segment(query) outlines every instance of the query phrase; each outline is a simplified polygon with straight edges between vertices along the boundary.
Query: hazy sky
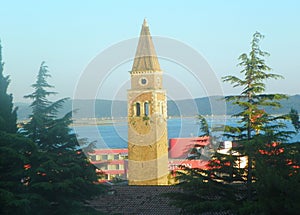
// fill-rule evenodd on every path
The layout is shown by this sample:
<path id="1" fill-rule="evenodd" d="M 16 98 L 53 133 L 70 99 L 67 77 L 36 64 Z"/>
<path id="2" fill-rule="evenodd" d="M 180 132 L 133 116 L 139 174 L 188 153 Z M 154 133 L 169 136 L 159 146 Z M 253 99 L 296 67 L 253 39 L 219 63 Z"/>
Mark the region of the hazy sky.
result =
<path id="1" fill-rule="evenodd" d="M 300 63 L 300 1 L 263 1 L 259 0 L 245 1 L 165 1 L 79 1 L 71 0 L 59 1 L 54 0 L 42 1 L 34 0 L 21 1 L 12 0 L 0 2 L 0 34 L 4 64 L 4 73 L 10 75 L 11 81 L 9 92 L 13 93 L 15 101 L 24 101 L 23 96 L 32 92 L 30 85 L 34 82 L 41 62 L 46 61 L 52 76 L 48 83 L 55 85 L 55 90 L 59 93 L 59 97 L 72 97 L 77 84 L 84 70 L 95 57 L 114 44 L 139 36 L 143 18 L 147 18 L 150 28 L 151 34 L 175 39 L 190 46 L 202 55 L 206 60 L 219 80 L 224 76 L 230 74 L 238 75 L 240 68 L 236 67 L 238 62 L 237 58 L 241 53 L 249 51 L 251 38 L 254 32 L 258 31 L 265 35 L 265 39 L 261 43 L 261 48 L 272 55 L 266 60 L 273 72 L 285 76 L 284 80 L 268 82 L 268 92 L 286 93 L 291 95 L 300 93 L 299 81 Z M 132 62 L 127 62 L 116 66 L 110 77 L 106 79 L 99 92 L 97 97 L 106 98 L 111 98 L 120 93 L 120 98 L 125 98 L 126 90 L 129 86 L 128 80 Z M 198 89 L 196 85 L 192 83 L 191 78 L 182 67 L 161 61 L 162 69 L 168 74 L 173 74 L 173 79 L 177 77 L 194 97 L 208 96 L 205 90 Z M 233 89 L 227 84 L 219 83 L 226 94 L 238 93 L 239 89 Z M 172 93 L 172 97 L 183 98 L 184 95 Z"/>

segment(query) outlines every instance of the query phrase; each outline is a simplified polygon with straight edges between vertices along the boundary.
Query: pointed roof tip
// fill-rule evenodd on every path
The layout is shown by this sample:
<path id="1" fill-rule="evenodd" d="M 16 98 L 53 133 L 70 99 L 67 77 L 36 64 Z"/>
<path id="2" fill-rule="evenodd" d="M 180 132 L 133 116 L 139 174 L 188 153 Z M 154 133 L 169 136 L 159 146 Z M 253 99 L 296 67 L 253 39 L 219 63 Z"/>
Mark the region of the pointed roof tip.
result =
<path id="1" fill-rule="evenodd" d="M 138 72 L 145 71 L 161 71 L 152 39 L 149 29 L 149 27 L 146 18 L 144 18 L 139 40 L 138 45 L 136 51 L 136 53 L 131 71 L 140 71 Z"/>
<path id="2" fill-rule="evenodd" d="M 144 26 L 148 26 L 148 24 L 146 18 L 144 18 L 143 25 Z"/>

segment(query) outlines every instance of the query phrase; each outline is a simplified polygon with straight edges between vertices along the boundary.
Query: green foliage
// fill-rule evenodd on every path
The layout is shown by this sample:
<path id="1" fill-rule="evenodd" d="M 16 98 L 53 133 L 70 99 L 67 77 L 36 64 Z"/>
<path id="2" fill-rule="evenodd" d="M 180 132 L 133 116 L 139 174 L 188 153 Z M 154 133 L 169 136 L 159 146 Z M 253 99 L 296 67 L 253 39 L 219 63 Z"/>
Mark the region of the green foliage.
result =
<path id="1" fill-rule="evenodd" d="M 7 94 L 7 89 L 10 82 L 9 77 L 10 76 L 4 76 L 3 73 L 4 68 L 4 64 L 2 61 L 2 50 L 1 41 L 0 44 L 0 105 L 0 131 L 5 131 L 9 133 L 16 133 L 17 129 L 16 123 L 17 117 L 17 108 L 14 108 L 13 105 L 12 101 L 13 99 L 12 94 Z"/>
<path id="2" fill-rule="evenodd" d="M 69 138 L 70 138 L 68 125 L 71 123 L 71 113 L 69 113 L 64 117 L 60 119 L 57 119 L 56 114 L 58 113 L 58 109 L 61 108 L 66 99 L 67 98 L 61 99 L 55 102 L 51 102 L 46 98 L 57 93 L 47 91 L 47 88 L 52 88 L 54 87 L 48 84 L 46 78 L 50 77 L 48 69 L 44 62 L 42 62 L 39 71 L 37 78 L 36 83 L 32 85 L 35 91 L 31 94 L 23 97 L 31 99 L 34 101 L 31 103 L 32 113 L 30 116 L 30 121 L 24 126 L 25 134 L 33 140 L 41 149 L 49 150 L 61 147 L 65 147 L 65 144 L 68 144 Z"/>
<path id="3" fill-rule="evenodd" d="M 150 119 L 149 116 L 143 116 L 143 121 L 146 121 Z"/>
<path id="4" fill-rule="evenodd" d="M 240 211 L 247 214 L 251 212 L 267 214 L 289 213 L 292 209 L 288 209 L 286 202 L 293 201 L 291 196 L 287 195 L 288 191 L 286 190 L 288 182 L 295 182 L 295 187 L 299 186 L 299 182 L 295 181 L 289 174 L 294 171 L 287 165 L 287 161 L 292 160 L 287 146 L 280 143 L 287 143 L 288 139 L 294 133 L 291 131 L 286 131 L 286 125 L 285 120 L 289 119 L 287 115 L 279 116 L 273 116 L 265 111 L 266 107 L 271 107 L 276 108 L 280 107 L 279 101 L 288 97 L 282 94 L 265 94 L 265 82 L 269 79 L 277 79 L 283 77 L 273 74 L 267 73 L 270 69 L 262 58 L 268 55 L 268 53 L 261 51 L 258 45 L 259 41 L 264 37 L 260 33 L 255 33 L 253 37 L 250 55 L 242 54 L 239 58 L 241 61 L 239 65 L 243 67 L 241 72 L 244 76 L 242 80 L 234 76 L 227 76 L 222 79 L 226 82 L 230 82 L 235 87 L 242 87 L 242 91 L 240 95 L 226 97 L 227 100 L 240 107 L 241 111 L 232 116 L 239 119 L 238 126 L 227 126 L 225 131 L 227 136 L 234 140 L 243 147 L 237 151 L 242 155 L 248 155 L 248 165 L 244 175 L 247 176 L 247 201 L 245 201 Z"/>
<path id="5" fill-rule="evenodd" d="M 207 121 L 202 115 L 198 115 L 197 118 L 199 121 L 200 128 L 199 128 L 201 135 L 199 136 L 210 136 L 210 131 Z"/>
<path id="6" fill-rule="evenodd" d="M 46 79 L 50 77 L 47 67 L 43 61 L 38 74 L 36 83 L 31 86 L 35 89 L 33 93 L 24 97 L 34 100 L 31 105 L 32 109 L 32 113 L 30 117 L 30 121 L 24 127 L 24 134 L 34 142 L 38 148 L 39 153 L 36 161 L 32 163 L 32 169 L 34 170 L 30 176 L 31 181 L 29 186 L 31 191 L 41 197 L 39 204 L 35 204 L 32 207 L 44 214 L 52 213 L 57 214 L 73 214 L 84 205 L 84 202 L 94 196 L 100 194 L 103 189 L 97 182 L 98 177 L 95 172 L 95 168 L 87 159 L 84 153 L 84 149 L 79 147 L 75 134 L 70 133 L 71 112 L 67 113 L 64 117 L 60 118 L 57 117 L 58 110 L 66 99 L 62 99 L 55 102 L 50 102 L 47 97 L 56 93 L 47 91 L 47 88 L 53 88 L 48 84 Z"/>
<path id="7" fill-rule="evenodd" d="M 232 158 L 227 157 L 228 160 L 222 159 L 226 157 L 223 155 L 221 160 L 217 160 L 217 153 L 212 160 L 213 160 L 206 169 L 181 167 L 183 169 L 177 172 L 176 179 L 181 182 L 177 186 L 182 188 L 183 192 L 177 192 L 164 194 L 172 199 L 172 204 L 182 209 L 182 214 L 199 214 L 207 212 L 222 212 L 227 211 L 231 214 L 235 211 L 237 211 L 245 195 L 244 187 L 237 184 L 233 184 L 231 183 L 237 175 L 235 173 L 236 169 L 233 168 L 233 163 L 227 166 L 227 162 L 232 160 Z M 226 171 L 232 173 L 227 175 Z"/>
<path id="8" fill-rule="evenodd" d="M 72 134 L 69 126 L 72 121 L 70 112 L 61 118 L 57 117 L 58 110 L 67 99 L 62 99 L 55 102 L 50 102 L 47 97 L 56 93 L 47 91 L 47 88 L 53 88 L 47 83 L 46 78 L 50 77 L 46 65 L 42 63 L 38 74 L 36 83 L 32 85 L 34 92 L 24 97 L 32 99 L 32 112 L 29 123 L 24 126 L 22 130 L 23 135 L 16 133 L 16 109 L 13 109 L 12 96 L 6 93 L 9 82 L 9 77 L 3 77 L 3 66 L 0 46 L 0 156 L 0 214 L 97 214 L 95 210 L 85 205 L 86 201 L 99 194 L 103 191 L 103 187 L 97 183 L 98 177 L 95 172 L 95 168 L 86 157 L 84 153 L 92 148 L 90 143 L 86 148 L 79 147 L 75 134 Z"/>
<path id="9" fill-rule="evenodd" d="M 299 213 L 300 205 L 299 207 L 300 195 L 299 191 L 300 189 L 300 174 L 299 169 L 300 165 L 300 144 L 289 144 L 272 143 L 263 145 L 260 152 L 257 156 L 256 167 L 255 171 L 258 179 L 254 186 L 257 193 L 257 201 L 252 203 L 264 214 L 295 214 Z"/>
<path id="10" fill-rule="evenodd" d="M 242 203 L 246 198 L 245 186 L 243 184 L 244 180 L 244 169 L 238 167 L 238 162 L 241 156 L 236 150 L 235 148 L 229 149 L 225 149 L 223 145 L 217 146 L 215 137 L 210 136 L 210 145 L 205 150 L 209 153 L 209 157 L 205 156 L 208 161 L 207 165 L 205 167 L 201 168 L 192 169 L 182 166 L 180 171 L 177 172 L 176 180 L 180 182 L 178 186 L 182 188 L 183 192 L 169 193 L 165 195 L 172 199 L 172 204 L 181 208 L 184 214 L 198 214 L 208 212 L 222 212 L 227 211 L 229 215 L 236 212 L 244 207 Z M 210 132 L 206 119 L 202 116 L 199 117 L 205 131 Z M 203 159 L 204 155 L 200 155 L 200 159 Z"/>
<path id="11" fill-rule="evenodd" d="M 266 73 L 272 69 L 266 65 L 263 57 L 270 55 L 267 52 L 261 51 L 259 47 L 259 42 L 264 36 L 257 32 L 253 36 L 251 44 L 251 50 L 248 56 L 246 53 L 241 54 L 239 58 L 240 62 L 238 65 L 242 67 L 241 73 L 244 78 L 239 78 L 235 76 L 227 76 L 223 77 L 223 82 L 228 82 L 234 86 L 232 87 L 241 87 L 242 89 L 240 95 L 225 97 L 226 101 L 230 101 L 241 108 L 241 112 L 234 114 L 233 117 L 238 117 L 240 126 L 233 128 L 227 128 L 227 130 L 232 131 L 238 127 L 236 136 L 231 132 L 230 137 L 240 139 L 250 139 L 255 133 L 259 133 L 263 124 L 271 120 L 264 108 L 269 107 L 280 107 L 279 99 L 280 100 L 288 97 L 282 94 L 264 94 L 265 90 L 265 82 L 270 79 L 284 78 L 282 76 L 270 73 Z"/>
<path id="12" fill-rule="evenodd" d="M 95 172 L 95 168 L 86 158 L 84 154 L 81 150 L 75 151 L 66 151 L 60 150 L 59 152 L 49 151 L 40 153 L 38 161 L 33 167 L 35 170 L 31 176 L 30 188 L 32 192 L 37 194 L 43 198 L 40 204 L 34 204 L 37 210 L 42 211 L 44 215 L 52 212 L 56 214 L 72 214 L 82 207 L 83 207 L 84 203 L 92 197 L 100 194 L 102 190 L 101 186 L 97 185 L 96 182 L 98 178 Z"/>
<path id="13" fill-rule="evenodd" d="M 259 43 L 263 36 L 257 32 L 253 35 L 250 54 L 242 54 L 239 58 L 240 62 L 242 78 L 234 76 L 227 76 L 222 79 L 236 87 L 242 87 L 240 95 L 225 97 L 226 101 L 240 108 L 232 117 L 239 119 L 236 126 L 225 126 L 224 135 L 234 141 L 234 147 L 223 154 L 221 149 L 217 150 L 211 158 L 209 165 L 204 169 L 185 169 L 178 173 L 179 186 L 183 187 L 181 193 L 166 194 L 172 198 L 175 205 L 183 209 L 183 213 L 194 214 L 209 212 L 227 211 L 238 214 L 297 214 L 299 210 L 298 202 L 300 201 L 299 188 L 300 188 L 299 171 L 300 165 L 299 144 L 286 144 L 294 132 L 286 130 L 286 120 L 290 118 L 297 129 L 299 122 L 298 113 L 293 110 L 289 115 L 273 116 L 266 111 L 266 107 L 276 108 L 280 107 L 279 101 L 288 97 L 282 94 L 265 94 L 265 82 L 270 79 L 283 78 L 275 74 L 268 73 L 271 69 L 265 63 L 264 57 L 270 55 L 260 50 Z M 248 159 L 246 168 L 239 168 L 237 161 L 243 156 Z M 202 118 L 203 129 L 207 128 Z"/>
<path id="14" fill-rule="evenodd" d="M 228 125 L 225 131 L 228 131 L 227 136 L 245 145 L 245 149 L 243 153 L 248 156 L 247 180 L 248 188 L 248 199 L 252 199 L 252 191 L 253 173 L 252 169 L 254 160 L 253 153 L 258 147 L 252 145 L 256 143 L 256 142 L 252 140 L 258 134 L 262 133 L 267 135 L 270 132 L 281 131 L 279 130 L 286 126 L 280 121 L 284 117 L 273 117 L 264 110 L 265 107 L 280 107 L 279 99 L 280 100 L 288 97 L 282 94 L 264 94 L 265 90 L 265 82 L 270 79 L 275 79 L 282 78 L 282 76 L 270 73 L 267 72 L 272 69 L 265 64 L 264 57 L 270 55 L 266 52 L 262 51 L 259 47 L 259 42 L 264 36 L 257 32 L 253 36 L 251 44 L 251 50 L 249 55 L 243 53 L 239 58 L 240 62 L 238 65 L 242 67 L 241 73 L 244 77 L 242 79 L 235 76 L 227 76 L 223 78 L 223 81 L 228 82 L 234 86 L 232 87 L 241 87 L 242 89 L 240 95 L 234 96 L 229 96 L 225 97 L 226 101 L 230 101 L 234 104 L 240 107 L 243 110 L 233 115 L 239 119 L 239 125 L 234 127 Z M 279 141 L 286 140 L 288 133 L 283 133 L 279 132 L 275 141 Z"/>
<path id="15" fill-rule="evenodd" d="M 7 93 L 7 89 L 10 82 L 9 76 L 4 77 L 3 74 L 2 50 L 1 43 L 0 46 L 0 117 L 0 192 L 0 214 L 23 214 L 30 210 L 30 199 L 37 197 L 34 195 L 29 195 L 27 191 L 27 186 L 29 178 L 29 173 L 25 170 L 26 165 L 30 164 L 31 157 L 36 151 L 35 145 L 29 140 L 19 135 L 15 134 L 17 130 L 16 122 L 17 118 L 17 113 L 16 115 L 17 108 L 13 108 L 12 95 Z"/>
<path id="16" fill-rule="evenodd" d="M 33 142 L 26 138 L 20 135 L 16 134 L 11 134 L 4 132 L 0 131 L 0 172 L 1 170 L 0 179 L 0 214 L 27 214 L 30 210 L 31 199 L 39 198 L 36 194 L 32 194 L 28 189 L 28 187 L 30 180 L 30 174 L 31 164 L 33 159 L 32 157 L 37 153 L 36 148 Z"/>

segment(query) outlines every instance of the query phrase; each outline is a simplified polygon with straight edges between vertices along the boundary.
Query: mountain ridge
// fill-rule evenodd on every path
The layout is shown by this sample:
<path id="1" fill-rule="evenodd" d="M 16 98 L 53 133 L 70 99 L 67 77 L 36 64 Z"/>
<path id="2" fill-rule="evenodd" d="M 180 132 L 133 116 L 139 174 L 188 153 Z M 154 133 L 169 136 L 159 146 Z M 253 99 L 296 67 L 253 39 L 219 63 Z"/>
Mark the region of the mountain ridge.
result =
<path id="1" fill-rule="evenodd" d="M 168 116 L 174 117 L 179 116 L 194 116 L 199 114 L 204 115 L 231 115 L 240 111 L 240 109 L 228 102 L 224 104 L 224 96 L 212 96 L 206 97 L 192 99 L 168 100 L 167 104 L 168 108 Z M 67 100 L 58 114 L 60 117 L 72 110 L 72 106 L 77 109 L 73 115 L 76 118 L 110 118 L 127 117 L 127 101 L 119 100 L 114 101 L 106 99 L 100 99 L 94 100 L 86 99 L 78 100 Z M 264 108 L 266 111 L 272 114 L 287 114 L 292 107 L 300 113 L 300 96 L 299 94 L 288 97 L 290 98 L 280 101 L 282 107 L 277 109 L 269 107 Z M 24 120 L 28 119 L 31 112 L 30 104 L 16 102 L 15 104 L 18 108 L 18 120 Z"/>

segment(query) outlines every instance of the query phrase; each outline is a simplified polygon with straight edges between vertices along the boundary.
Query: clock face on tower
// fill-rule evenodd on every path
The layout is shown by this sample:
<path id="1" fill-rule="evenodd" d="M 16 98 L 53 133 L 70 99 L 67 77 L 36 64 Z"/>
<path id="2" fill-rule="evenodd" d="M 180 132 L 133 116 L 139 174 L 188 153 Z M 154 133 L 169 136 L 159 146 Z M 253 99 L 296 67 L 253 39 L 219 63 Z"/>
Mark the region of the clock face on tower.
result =
<path id="1" fill-rule="evenodd" d="M 139 84 L 143 86 L 148 84 L 148 82 L 147 78 L 143 77 L 141 79 L 140 77 Z"/>

